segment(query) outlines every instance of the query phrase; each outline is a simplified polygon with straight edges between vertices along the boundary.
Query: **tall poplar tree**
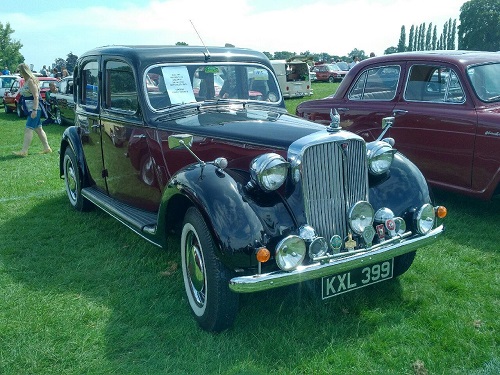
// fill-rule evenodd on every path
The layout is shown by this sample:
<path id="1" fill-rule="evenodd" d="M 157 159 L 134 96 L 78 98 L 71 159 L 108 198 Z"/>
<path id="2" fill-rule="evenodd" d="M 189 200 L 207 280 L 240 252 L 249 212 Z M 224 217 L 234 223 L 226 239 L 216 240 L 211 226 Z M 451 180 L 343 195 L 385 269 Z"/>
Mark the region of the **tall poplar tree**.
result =
<path id="1" fill-rule="evenodd" d="M 406 44 L 405 46 L 406 40 L 406 33 L 404 24 L 401 28 L 400 36 L 399 41 L 397 46 L 397 50 L 398 52 L 402 52 L 406 51 Z"/>

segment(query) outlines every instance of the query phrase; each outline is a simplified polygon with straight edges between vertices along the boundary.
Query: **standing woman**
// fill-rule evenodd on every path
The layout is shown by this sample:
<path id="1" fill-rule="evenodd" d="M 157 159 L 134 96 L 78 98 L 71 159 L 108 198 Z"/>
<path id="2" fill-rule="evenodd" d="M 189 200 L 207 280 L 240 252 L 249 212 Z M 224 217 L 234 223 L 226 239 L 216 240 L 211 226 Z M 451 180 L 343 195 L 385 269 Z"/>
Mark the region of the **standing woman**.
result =
<path id="1" fill-rule="evenodd" d="M 48 143 L 46 134 L 43 129 L 40 121 L 41 113 L 41 109 L 39 105 L 40 96 L 39 83 L 38 79 L 33 74 L 27 64 L 23 63 L 18 66 L 18 71 L 24 79 L 25 83 L 21 89 L 21 94 L 24 98 L 28 113 L 27 118 L 23 144 L 21 151 L 13 151 L 13 154 L 19 156 L 24 157 L 28 155 L 28 149 L 31 143 L 33 136 L 33 132 L 36 132 L 43 146 L 42 154 L 51 153 L 52 151 Z"/>

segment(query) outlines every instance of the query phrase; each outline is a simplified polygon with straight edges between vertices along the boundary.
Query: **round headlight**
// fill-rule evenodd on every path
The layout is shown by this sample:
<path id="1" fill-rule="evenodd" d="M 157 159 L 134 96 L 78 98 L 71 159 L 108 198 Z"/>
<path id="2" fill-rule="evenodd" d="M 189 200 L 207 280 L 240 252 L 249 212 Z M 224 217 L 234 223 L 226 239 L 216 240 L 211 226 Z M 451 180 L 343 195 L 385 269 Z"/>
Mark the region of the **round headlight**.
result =
<path id="1" fill-rule="evenodd" d="M 304 241 L 299 237 L 294 235 L 290 235 L 285 238 L 278 243 L 275 256 L 276 261 L 279 268 L 285 271 L 289 271 L 294 269 L 300 265 L 304 259 L 306 252 L 306 246 Z"/>
<path id="2" fill-rule="evenodd" d="M 393 161 L 395 151 L 389 143 L 382 141 L 375 141 L 367 144 L 367 155 L 369 166 L 369 170 L 372 174 L 379 175 L 384 173 L 388 171 Z"/>
<path id="3" fill-rule="evenodd" d="M 373 224 L 374 216 L 374 210 L 370 203 L 364 201 L 360 201 L 355 204 L 351 208 L 348 213 L 348 217 L 350 226 L 353 231 L 358 234 L 362 234 L 365 228 Z"/>
<path id="4" fill-rule="evenodd" d="M 435 215 L 434 207 L 430 204 L 424 204 L 416 213 L 416 227 L 418 232 L 422 234 L 427 234 L 434 227 Z"/>
<path id="5" fill-rule="evenodd" d="M 268 153 L 257 157 L 253 160 L 250 166 L 250 171 L 252 179 L 265 191 L 273 191 L 282 186 L 287 176 L 289 164 L 284 158 L 277 154 L 273 153 Z"/>

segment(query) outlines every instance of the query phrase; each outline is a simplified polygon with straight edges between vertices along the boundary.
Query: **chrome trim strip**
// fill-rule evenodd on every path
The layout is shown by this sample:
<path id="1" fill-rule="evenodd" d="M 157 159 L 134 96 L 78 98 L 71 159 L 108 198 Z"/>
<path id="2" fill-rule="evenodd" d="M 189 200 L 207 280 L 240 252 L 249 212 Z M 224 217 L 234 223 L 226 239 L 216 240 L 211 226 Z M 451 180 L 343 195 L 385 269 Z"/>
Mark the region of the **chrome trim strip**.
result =
<path id="1" fill-rule="evenodd" d="M 291 272 L 277 271 L 265 274 L 248 276 L 241 276 L 232 278 L 229 283 L 229 287 L 233 292 L 244 293 L 249 293 L 267 290 L 336 274 L 396 257 L 405 254 L 432 243 L 444 232 L 444 226 L 442 225 L 430 231 L 427 235 L 404 240 L 398 243 L 380 247 L 374 247 L 373 251 L 369 249 L 365 252 L 354 254 L 348 257 L 322 264 L 318 262 L 310 265 L 302 266 Z"/>

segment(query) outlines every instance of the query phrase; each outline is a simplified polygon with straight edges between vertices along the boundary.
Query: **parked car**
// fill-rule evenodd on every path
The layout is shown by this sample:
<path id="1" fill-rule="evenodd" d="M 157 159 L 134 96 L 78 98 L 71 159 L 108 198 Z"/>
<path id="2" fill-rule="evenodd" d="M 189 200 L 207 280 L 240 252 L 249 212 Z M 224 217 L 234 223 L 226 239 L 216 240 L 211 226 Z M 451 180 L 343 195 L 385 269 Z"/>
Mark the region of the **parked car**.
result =
<path id="1" fill-rule="evenodd" d="M 0 104 L 4 104 L 4 96 L 5 92 L 11 88 L 12 84 L 15 80 L 19 78 L 19 76 L 13 75 L 0 75 Z"/>
<path id="2" fill-rule="evenodd" d="M 70 125 L 74 124 L 75 112 L 75 105 L 73 97 L 73 76 L 68 76 L 61 80 L 58 85 L 58 92 L 45 94 L 50 97 L 46 100 L 49 107 L 49 113 L 56 124 L 63 125 Z"/>
<path id="3" fill-rule="evenodd" d="M 305 61 L 297 60 L 290 61 L 284 60 L 271 60 L 271 63 L 274 69 L 283 98 L 291 98 L 309 96 L 313 94 L 313 90 L 311 84 L 311 76 L 309 70 L 309 66 Z"/>
<path id="4" fill-rule="evenodd" d="M 345 76 L 346 76 L 347 72 L 343 70 L 336 64 L 320 64 L 322 65 L 317 65 L 313 67 L 312 71 L 316 73 L 316 81 L 334 82 L 338 82 L 342 81 Z"/>
<path id="5" fill-rule="evenodd" d="M 332 126 L 328 128 L 288 114 L 271 64 L 264 54 L 247 49 L 181 46 L 167 47 L 112 46 L 95 49 L 79 56 L 74 73 L 76 108 L 75 125 L 65 129 L 60 146 L 60 170 L 70 204 L 77 210 L 85 211 L 95 205 L 153 244 L 166 249 L 170 232 L 179 233 L 182 275 L 188 303 L 197 322 L 206 331 L 220 331 L 231 327 L 237 315 L 239 294 L 261 291 L 316 279 L 323 299 L 401 275 L 411 266 L 417 249 L 433 242 L 444 230 L 437 217 L 445 217 L 445 208 L 433 205 L 426 181 L 415 165 L 394 150 L 390 139 L 367 143 L 360 137 L 339 128 L 337 116 L 332 116 Z M 263 81 L 267 91 L 256 95 L 248 89 L 254 80 Z M 158 91 L 148 91 L 148 76 L 158 77 Z M 222 83 L 218 96 L 215 88 Z"/>
<path id="6" fill-rule="evenodd" d="M 337 61 L 336 64 L 342 71 L 346 71 L 346 72 L 350 70 L 349 64 L 347 62 L 341 61 Z"/>
<path id="7" fill-rule="evenodd" d="M 9 113 L 15 111 L 20 118 L 25 116 L 20 102 L 21 96 L 20 91 L 26 81 L 22 78 L 18 77 L 18 79 L 14 80 L 9 90 L 4 93 L 4 109 L 5 113 Z M 45 100 L 45 94 L 49 89 L 49 85 L 51 81 L 56 83 L 59 81 L 55 78 L 51 77 L 36 77 L 39 81 L 40 85 L 40 95 L 42 100 Z"/>
<path id="8" fill-rule="evenodd" d="M 454 51 L 442 52 L 422 52 L 394 54 L 363 60 L 351 70 L 334 95 L 323 99 L 304 102 L 297 107 L 297 115 L 328 126 L 330 110 L 335 107 L 342 115 L 342 127 L 362 136 L 365 140 L 370 141 L 377 137 L 379 124 L 383 117 L 396 114 L 396 125 L 388 131 L 387 135 L 398 140 L 397 148 L 418 166 L 432 186 L 487 200 L 500 192 L 500 53 Z"/>
<path id="9" fill-rule="evenodd" d="M 311 67 L 311 71 L 310 69 L 309 74 L 311 82 L 317 81 L 317 77 L 315 72 L 314 72 Z"/>

